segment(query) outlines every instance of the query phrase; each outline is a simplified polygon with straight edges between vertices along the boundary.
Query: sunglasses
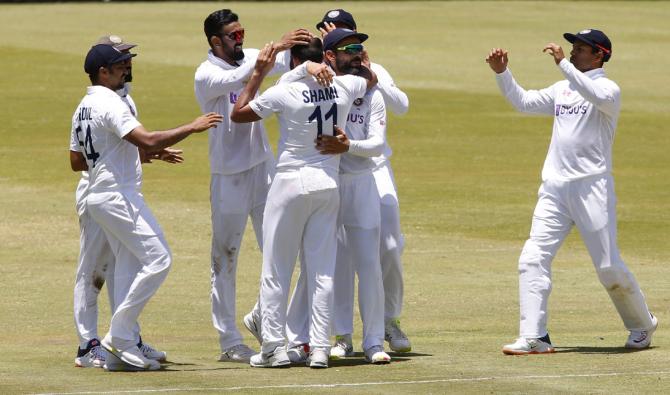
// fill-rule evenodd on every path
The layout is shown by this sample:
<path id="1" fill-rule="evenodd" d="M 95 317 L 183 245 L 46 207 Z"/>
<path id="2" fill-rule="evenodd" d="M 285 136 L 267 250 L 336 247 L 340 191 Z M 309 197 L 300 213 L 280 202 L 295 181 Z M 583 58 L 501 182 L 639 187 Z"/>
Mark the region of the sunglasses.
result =
<path id="1" fill-rule="evenodd" d="M 222 34 L 222 36 L 224 36 L 233 41 L 239 42 L 243 40 L 245 35 L 245 33 L 244 29 L 240 29 L 227 34 Z"/>
<path id="2" fill-rule="evenodd" d="M 338 51 L 344 51 L 345 53 L 353 55 L 354 54 L 359 54 L 364 50 L 364 46 L 361 44 L 349 44 L 343 47 L 335 48 Z"/>

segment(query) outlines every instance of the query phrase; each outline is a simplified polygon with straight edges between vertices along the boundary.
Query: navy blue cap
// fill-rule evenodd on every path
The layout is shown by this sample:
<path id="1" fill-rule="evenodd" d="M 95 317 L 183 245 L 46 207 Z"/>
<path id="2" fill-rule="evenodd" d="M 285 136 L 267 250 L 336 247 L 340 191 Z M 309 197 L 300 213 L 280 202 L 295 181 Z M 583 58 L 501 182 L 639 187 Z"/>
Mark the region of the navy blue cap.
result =
<path id="1" fill-rule="evenodd" d="M 84 65 L 84 69 L 87 74 L 96 74 L 100 67 L 106 67 L 113 64 L 125 61 L 137 55 L 135 54 L 121 52 L 113 46 L 104 44 L 97 44 L 92 47 L 87 54 Z"/>
<path id="2" fill-rule="evenodd" d="M 338 43 L 346 38 L 353 36 L 357 37 L 361 43 L 367 40 L 369 36 L 367 34 L 359 33 L 355 31 L 348 29 L 341 28 L 337 28 L 330 32 L 325 36 L 323 45 L 324 51 L 328 50 L 332 50 Z"/>
<path id="3" fill-rule="evenodd" d="M 611 42 L 607 36 L 602 31 L 594 29 L 585 29 L 576 34 L 566 33 L 563 35 L 565 39 L 571 43 L 573 43 L 578 40 L 590 46 L 595 49 L 601 50 L 604 54 L 603 61 L 606 62 L 611 58 L 612 48 Z"/>
<path id="4" fill-rule="evenodd" d="M 352 30 L 356 30 L 357 26 L 353 17 L 350 13 L 342 9 L 335 9 L 327 12 L 322 19 L 323 20 L 316 25 L 317 30 L 325 27 L 325 22 L 336 23 L 334 22 L 345 24 Z"/>

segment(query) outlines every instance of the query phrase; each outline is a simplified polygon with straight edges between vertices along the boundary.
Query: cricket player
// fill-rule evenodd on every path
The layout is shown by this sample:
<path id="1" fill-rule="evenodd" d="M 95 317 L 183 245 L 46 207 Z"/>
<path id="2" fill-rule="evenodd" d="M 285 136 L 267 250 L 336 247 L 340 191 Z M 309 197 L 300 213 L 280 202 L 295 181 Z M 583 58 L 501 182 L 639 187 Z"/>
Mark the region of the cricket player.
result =
<path id="1" fill-rule="evenodd" d="M 560 246 L 574 225 L 578 228 L 598 275 L 630 334 L 625 344 L 626 348 L 642 349 L 649 346 L 658 321 L 649 311 L 638 283 L 621 258 L 616 241 L 616 200 L 612 170 L 612 147 L 620 110 L 620 87 L 606 76 L 603 66 L 612 57 L 612 46 L 608 37 L 600 30 L 587 29 L 575 34 L 565 33 L 564 38 L 572 44 L 569 60 L 565 58 L 563 49 L 555 43 L 546 44 L 543 51 L 551 55 L 565 79 L 544 89 L 526 91 L 516 82 L 508 68 L 508 52 L 499 48 L 493 49 L 485 59 L 495 73 L 499 88 L 508 101 L 519 111 L 554 116 L 552 138 L 542 172 L 542 183 L 539 190 L 530 233 L 519 258 L 520 332 L 517 342 L 502 347 L 505 354 L 531 354 L 550 353 L 555 351 L 547 332 L 548 300 L 551 290 L 551 264 Z"/>
<path id="2" fill-rule="evenodd" d="M 390 161 L 391 149 L 386 140 L 382 154 L 372 159 L 376 164 L 374 175 L 380 199 L 381 226 L 380 231 L 380 259 L 382 267 L 385 303 L 385 339 L 394 352 L 411 352 L 411 344 L 405 333 L 399 328 L 399 319 L 402 309 L 404 289 L 401 255 L 404 247 L 404 239 L 400 229 L 398 197 Z M 303 281 L 298 281 L 291 299 L 288 333 L 291 345 L 289 356 L 294 360 L 300 360 L 308 350 L 300 343 L 300 339 L 305 342 L 303 335 L 299 335 L 306 322 L 306 316 L 299 317 L 300 306 L 306 306 L 306 294 Z M 370 63 L 370 68 L 375 74 L 378 80 L 378 88 L 385 100 L 385 105 L 398 115 L 408 112 L 409 104 L 407 95 L 397 87 L 389 73 L 380 64 Z M 327 12 L 316 26 L 324 36 L 335 28 L 344 28 L 356 31 L 356 24 L 352 15 L 343 9 L 335 9 Z M 331 357 L 338 358 L 354 355 L 351 334 L 336 335 L 336 342 L 331 351 Z M 261 342 L 260 314 L 257 305 L 253 310 L 244 317 L 245 327 Z M 350 304 L 353 312 L 353 294 L 348 300 L 340 302 Z M 369 62 L 367 52 L 363 51 L 363 60 Z M 353 316 L 345 322 L 352 322 Z"/>
<path id="3" fill-rule="evenodd" d="M 255 49 L 243 49 L 245 31 L 236 14 L 227 8 L 212 13 L 204 20 L 204 31 L 210 48 L 207 59 L 198 68 L 195 74 L 195 94 L 203 113 L 212 111 L 225 115 L 223 122 L 209 132 L 209 155 L 211 174 L 210 194 L 212 215 L 212 250 L 211 255 L 212 317 L 213 325 L 218 332 L 221 351 L 220 361 L 240 362 L 247 363 L 255 352 L 245 344 L 236 324 L 236 274 L 239 251 L 247 220 L 250 216 L 259 247 L 262 248 L 262 227 L 263 215 L 268 189 L 274 173 L 274 160 L 262 121 L 239 124 L 229 120 L 228 116 L 252 73 L 259 51 Z M 274 45 L 279 55 L 271 73 L 288 71 L 290 58 L 287 50 L 294 44 L 308 41 L 311 35 L 303 28 L 288 33 Z"/>
<path id="4" fill-rule="evenodd" d="M 376 87 L 367 92 L 365 96 L 356 100 L 347 118 L 346 133 L 339 137 L 325 136 L 318 148 L 324 154 L 335 154 L 342 153 L 340 164 L 340 202 L 337 262 L 334 286 L 334 308 L 333 333 L 337 336 L 352 336 L 353 325 L 354 270 L 358 277 L 358 301 L 363 327 L 363 336 L 362 347 L 367 361 L 374 364 L 382 364 L 390 362 L 390 356 L 383 351 L 384 335 L 384 292 L 379 250 L 381 220 L 380 215 L 380 200 L 373 173 L 377 165 L 371 158 L 379 156 L 384 148 L 385 138 L 386 113 L 382 94 Z"/>
<path id="5" fill-rule="evenodd" d="M 281 135 L 276 176 L 268 194 L 263 227 L 263 263 L 260 298 L 263 342 L 260 353 L 251 358 L 250 365 L 256 367 L 281 367 L 290 363 L 286 348 L 286 313 L 291 276 L 300 249 L 304 257 L 310 316 L 310 354 L 306 365 L 315 368 L 324 368 L 328 366 L 330 327 L 332 310 L 333 280 L 337 244 L 336 239 L 337 216 L 339 205 L 338 181 L 339 155 L 323 155 L 315 148 L 314 141 L 323 135 L 335 135 L 335 125 L 344 125 L 351 106 L 355 99 L 364 95 L 369 85 L 373 86 L 376 81 L 372 72 L 369 82 L 359 76 L 345 75 L 336 67 L 332 87 L 323 87 L 311 76 L 297 82 L 277 85 L 269 89 L 256 99 L 252 100 L 268 70 L 266 58 L 272 59 L 274 51 L 266 45 L 264 57 L 259 57 L 255 71 L 231 116 L 234 121 L 252 121 L 278 113 Z M 346 29 L 337 29 L 330 34 L 322 45 L 331 64 L 348 65 L 354 57 L 342 49 L 351 44 L 360 44 L 368 36 Z M 297 48 L 292 52 L 295 65 L 306 60 L 319 61 L 306 55 L 313 53 L 315 57 L 323 57 L 320 39 L 314 38 L 306 48 Z"/>
<path id="6" fill-rule="evenodd" d="M 401 257 L 404 246 L 404 239 L 400 227 L 400 218 L 398 196 L 390 160 L 392 151 L 386 140 L 382 154 L 373 158 L 377 166 L 373 173 L 375 178 L 380 198 L 381 228 L 380 257 L 383 275 L 385 306 L 385 338 L 393 352 L 411 352 L 411 344 L 405 333 L 401 330 L 399 318 L 402 311 L 404 288 Z M 370 68 L 376 75 L 378 79 L 377 87 L 382 94 L 387 108 L 397 115 L 405 114 L 409 108 L 409 101 L 407 95 L 396 86 L 391 76 L 385 68 L 376 63 L 370 63 Z M 355 31 L 357 26 L 353 16 L 348 12 L 342 9 L 334 9 L 326 12 L 321 21 L 315 26 L 324 34 L 335 28 L 347 28 Z M 336 343 L 331 351 L 332 356 L 340 357 L 353 355 L 353 346 L 351 340 L 351 334 L 336 336 Z M 364 60 L 369 61 L 367 51 L 363 54 Z M 353 295 L 351 299 L 353 304 Z"/>
<path id="7" fill-rule="evenodd" d="M 353 326 L 354 272 L 359 276 L 359 303 L 363 325 L 363 350 L 367 361 L 376 364 L 389 363 L 390 357 L 383 351 L 384 331 L 384 294 L 379 253 L 380 225 L 380 199 L 373 174 L 376 164 L 371 158 L 381 155 L 385 145 L 386 114 L 383 96 L 376 86 L 367 92 L 365 96 L 355 100 L 347 119 L 345 132 L 335 136 L 322 136 L 317 143 L 317 149 L 324 154 L 342 154 L 339 173 L 340 206 L 338 224 L 338 246 L 334 284 L 334 316 L 332 327 L 335 335 L 348 336 L 350 343 Z M 309 321 L 304 260 L 301 258 L 301 271 L 289 305 L 286 330 L 289 343 L 288 357 L 294 363 L 305 361 L 309 352 Z M 362 43 L 345 46 L 344 52 L 352 56 L 349 65 L 340 65 L 337 69 L 348 74 L 359 74 L 362 65 L 369 68 L 369 61 L 366 65 L 362 56 L 364 49 Z M 305 62 L 291 72 L 281 76 L 280 83 L 304 76 L 309 62 Z M 344 355 L 332 355 L 331 351 L 331 358 L 339 358 Z"/>
<path id="8" fill-rule="evenodd" d="M 92 84 L 72 116 L 72 128 L 79 143 L 79 150 L 70 152 L 71 168 L 76 171 L 88 171 L 89 183 L 85 209 L 96 224 L 102 229 L 114 255 L 114 309 L 109 332 L 101 341 L 102 346 L 115 357 L 132 369 L 155 370 L 160 368 L 160 362 L 146 357 L 138 346 L 139 340 L 136 329 L 139 314 L 165 278 L 171 264 L 171 254 L 161 229 L 143 199 L 141 192 L 142 173 L 138 147 L 148 152 L 157 152 L 184 139 L 191 134 L 205 130 L 222 120 L 222 116 L 212 113 L 200 117 L 189 124 L 163 132 L 148 132 L 135 118 L 127 105 L 116 92 L 124 86 L 128 73 L 129 61 L 135 54 L 121 52 L 113 46 L 98 43 L 89 50 L 83 67 Z"/>
<path id="9" fill-rule="evenodd" d="M 74 320 L 80 343 L 75 361 L 75 367 L 104 367 L 106 354 L 100 344 L 97 330 L 98 308 L 98 296 L 103 285 L 106 281 L 112 313 L 115 309 L 113 280 L 114 264 L 114 256 L 101 228 L 92 220 L 86 209 L 86 198 L 88 194 L 89 177 L 87 171 L 82 171 L 76 191 L 76 209 L 79 217 L 80 231 L 80 250 L 74 290 Z M 123 88 L 116 91 L 135 117 L 137 117 L 137 108 L 130 94 L 132 77 L 131 70 L 131 59 Z M 108 35 L 100 38 L 96 44 L 110 45 L 122 52 L 128 52 L 137 45 L 125 42 L 118 35 Z M 137 335 L 140 340 L 138 346 L 146 358 L 162 361 L 166 361 L 166 353 L 155 349 L 148 344 L 141 341 L 139 334 L 139 326 L 136 327 Z M 182 162 L 181 151 L 167 148 L 152 157 L 172 163 Z M 70 152 L 78 152 L 80 146 L 74 128 L 71 135 Z M 144 162 L 150 162 L 150 157 L 146 153 Z"/>

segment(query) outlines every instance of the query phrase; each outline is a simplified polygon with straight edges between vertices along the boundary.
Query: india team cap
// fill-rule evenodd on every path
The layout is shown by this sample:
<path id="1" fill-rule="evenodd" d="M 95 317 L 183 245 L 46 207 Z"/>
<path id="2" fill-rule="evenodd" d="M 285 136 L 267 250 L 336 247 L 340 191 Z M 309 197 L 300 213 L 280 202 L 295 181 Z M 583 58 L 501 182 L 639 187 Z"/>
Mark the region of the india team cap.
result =
<path id="1" fill-rule="evenodd" d="M 324 51 L 329 50 L 333 50 L 339 42 L 343 40 L 348 37 L 355 36 L 359 39 L 361 43 L 368 39 L 369 36 L 367 34 L 359 33 L 355 31 L 348 29 L 341 28 L 337 28 L 330 32 L 325 36 L 323 45 Z"/>
<path id="2" fill-rule="evenodd" d="M 126 52 L 122 52 L 112 46 L 104 44 L 97 44 L 90 48 L 85 58 L 84 69 L 87 74 L 96 74 L 100 67 L 104 67 L 127 60 L 137 55 Z"/>
<path id="3" fill-rule="evenodd" d="M 322 19 L 323 20 L 316 25 L 317 30 L 325 27 L 325 22 L 336 23 L 334 22 L 345 24 L 351 28 L 351 29 L 356 30 L 357 26 L 353 17 L 350 13 L 342 9 L 335 9 L 327 12 Z"/>
<path id="4" fill-rule="evenodd" d="M 565 39 L 571 43 L 573 43 L 578 40 L 591 46 L 592 48 L 602 50 L 604 54 L 603 61 L 606 62 L 611 58 L 612 48 L 611 42 L 607 36 L 602 31 L 594 29 L 585 29 L 576 34 L 566 33 L 563 35 Z"/>
<path id="5" fill-rule="evenodd" d="M 124 42 L 120 36 L 114 35 L 107 35 L 99 38 L 99 40 L 93 45 L 102 44 L 112 46 L 122 52 L 129 50 L 137 45 L 135 44 Z"/>

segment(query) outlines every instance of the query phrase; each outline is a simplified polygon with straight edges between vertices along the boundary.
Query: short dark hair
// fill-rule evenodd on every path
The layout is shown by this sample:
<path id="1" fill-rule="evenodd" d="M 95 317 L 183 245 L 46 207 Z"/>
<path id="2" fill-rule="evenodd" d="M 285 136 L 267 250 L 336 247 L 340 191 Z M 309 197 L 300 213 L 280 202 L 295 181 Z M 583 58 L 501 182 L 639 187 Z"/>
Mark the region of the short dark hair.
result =
<path id="1" fill-rule="evenodd" d="M 310 40 L 309 44 L 304 44 L 294 45 L 291 49 L 291 56 L 296 58 L 302 63 L 309 60 L 313 62 L 320 63 L 323 61 L 323 46 L 320 38 L 315 37 Z"/>
<path id="2" fill-rule="evenodd" d="M 215 36 L 219 36 L 223 27 L 228 24 L 238 21 L 238 15 L 234 13 L 229 9 L 222 9 L 213 12 L 205 19 L 204 24 L 204 31 L 206 38 L 209 44 L 210 37 Z"/>
<path id="3" fill-rule="evenodd" d="M 591 47 L 592 51 L 592 54 L 596 54 L 599 52 L 603 52 L 603 57 L 601 61 L 600 60 L 600 65 L 601 69 L 604 65 L 605 59 L 609 55 L 600 49 L 595 47 Z"/>

